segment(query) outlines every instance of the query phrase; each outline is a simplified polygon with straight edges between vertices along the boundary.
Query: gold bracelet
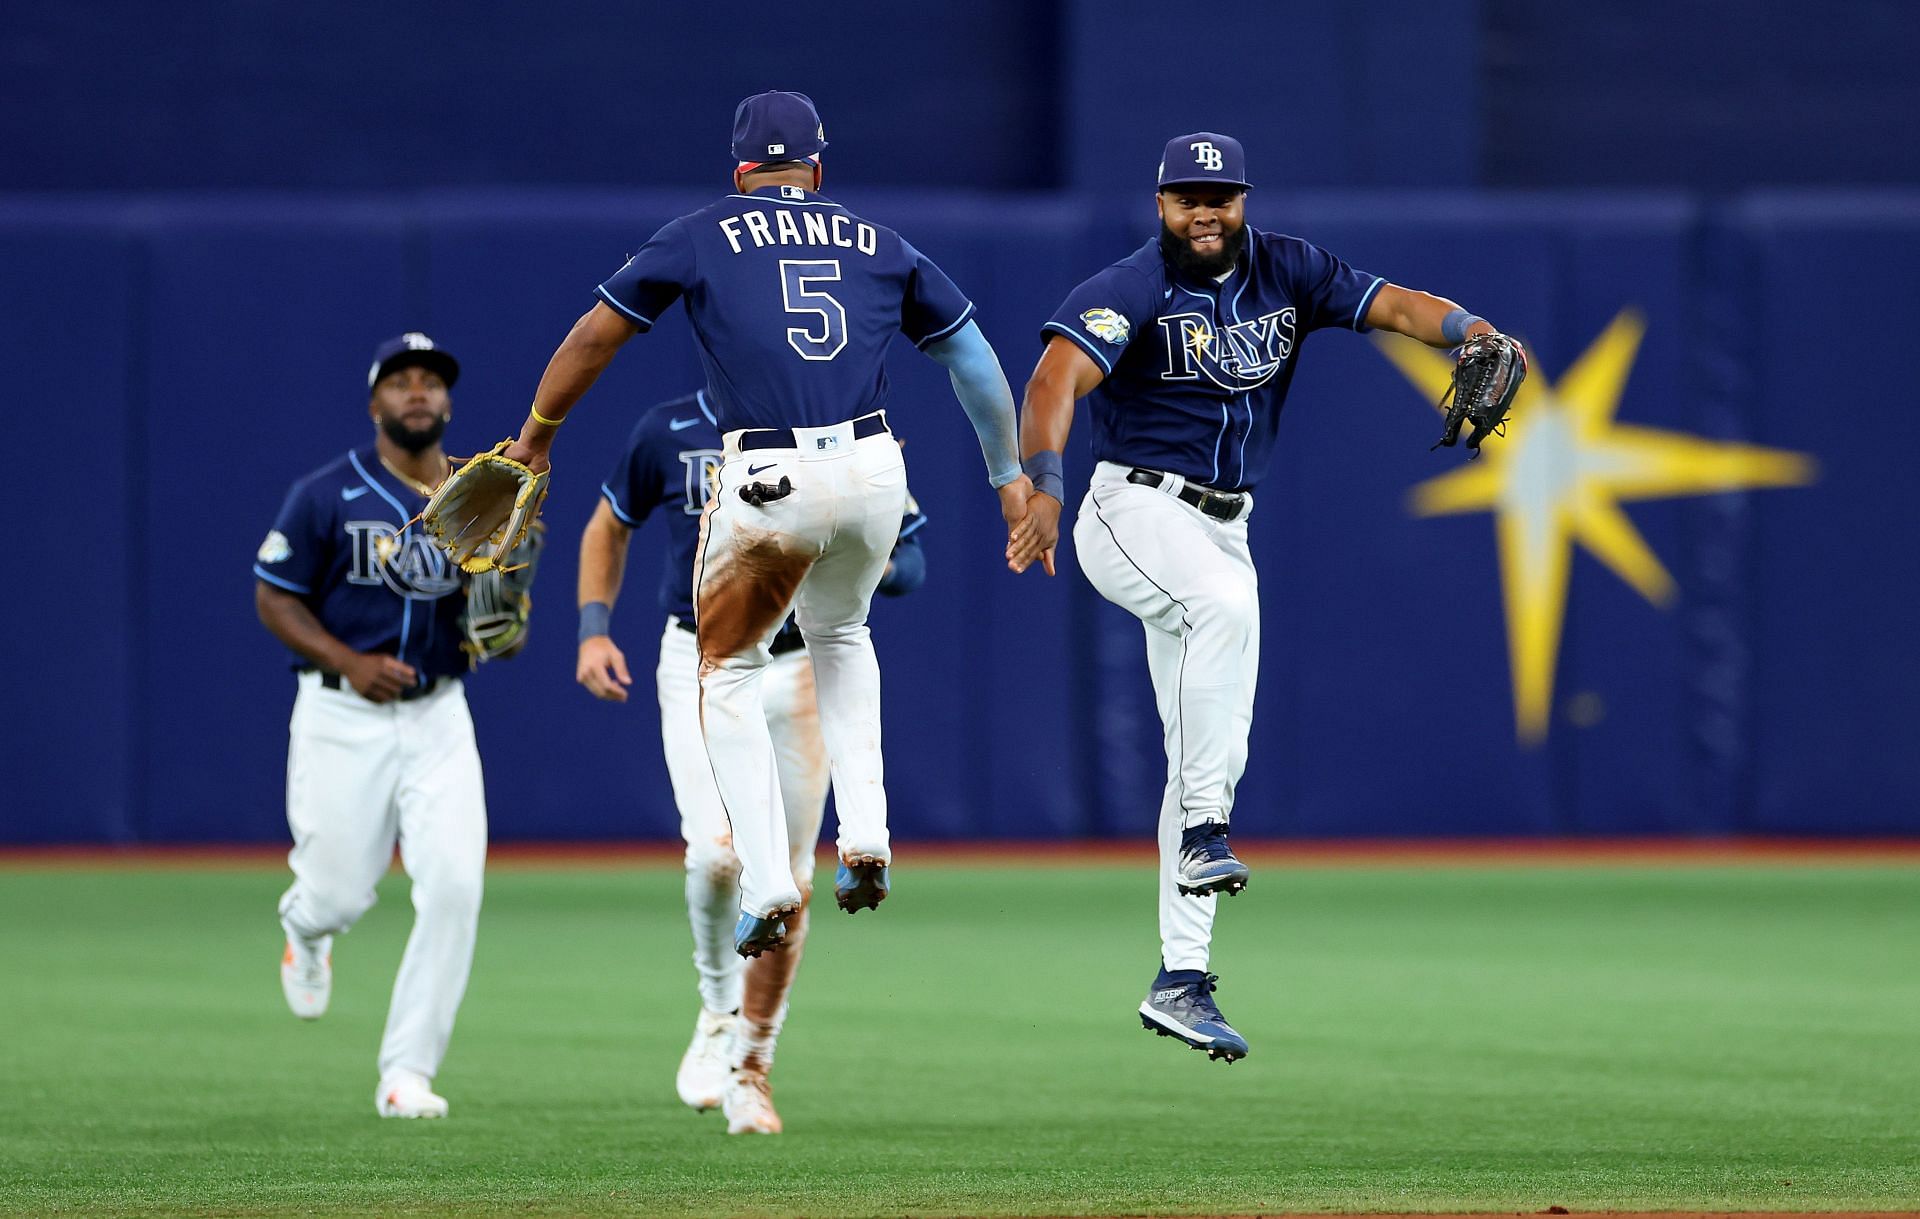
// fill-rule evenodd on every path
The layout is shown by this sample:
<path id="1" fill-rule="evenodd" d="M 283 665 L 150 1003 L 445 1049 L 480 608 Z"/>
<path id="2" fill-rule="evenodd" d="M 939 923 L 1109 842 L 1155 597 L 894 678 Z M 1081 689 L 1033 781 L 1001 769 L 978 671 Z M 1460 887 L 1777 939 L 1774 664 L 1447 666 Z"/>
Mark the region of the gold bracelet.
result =
<path id="1" fill-rule="evenodd" d="M 545 418 L 535 409 L 530 407 L 530 416 L 535 422 L 548 427 L 557 429 L 564 422 L 564 418 L 557 420 Z"/>

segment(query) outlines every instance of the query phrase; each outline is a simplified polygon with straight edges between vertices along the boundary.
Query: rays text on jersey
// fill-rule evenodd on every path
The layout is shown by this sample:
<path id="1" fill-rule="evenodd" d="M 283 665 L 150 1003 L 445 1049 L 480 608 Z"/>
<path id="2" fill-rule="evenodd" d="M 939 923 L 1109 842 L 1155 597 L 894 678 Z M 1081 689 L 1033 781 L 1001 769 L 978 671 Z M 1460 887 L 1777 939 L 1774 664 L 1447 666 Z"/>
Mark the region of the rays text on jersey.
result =
<path id="1" fill-rule="evenodd" d="M 1193 312 L 1163 315 L 1155 319 L 1163 334 L 1166 362 L 1161 378 L 1171 381 L 1195 381 L 1204 373 L 1207 379 L 1228 390 L 1239 391 L 1254 389 L 1270 380 L 1288 359 L 1296 344 L 1296 310 L 1290 306 L 1217 330 L 1205 314 Z"/>
<path id="2" fill-rule="evenodd" d="M 460 588 L 459 575 L 449 562 L 446 553 L 419 532 L 398 530 L 390 522 L 378 520 L 354 520 L 345 523 L 350 545 L 351 565 L 347 578 L 350 583 L 364 585 L 385 584 L 393 593 L 410 600 L 432 601 Z"/>

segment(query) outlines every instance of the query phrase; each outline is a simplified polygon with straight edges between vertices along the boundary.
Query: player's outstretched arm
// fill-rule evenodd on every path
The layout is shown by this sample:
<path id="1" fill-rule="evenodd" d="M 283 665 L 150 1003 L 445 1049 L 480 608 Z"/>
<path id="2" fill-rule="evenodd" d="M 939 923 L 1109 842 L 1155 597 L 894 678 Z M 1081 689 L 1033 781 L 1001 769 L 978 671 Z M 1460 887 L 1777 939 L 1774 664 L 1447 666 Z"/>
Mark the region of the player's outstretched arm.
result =
<path id="1" fill-rule="evenodd" d="M 1073 342 L 1051 337 L 1027 385 L 1021 417 L 1021 447 L 1023 466 L 1034 480 L 1035 493 L 1028 501 L 1026 514 L 1010 533 L 1006 556 L 1010 569 L 1021 574 L 1038 560 L 1048 576 L 1055 574 L 1054 555 L 1064 494 L 1062 456 L 1072 423 L 1075 402 L 1096 387 L 1104 377 L 1100 367 Z"/>
<path id="2" fill-rule="evenodd" d="M 1369 327 L 1401 334 L 1434 347 L 1453 347 L 1476 335 L 1495 332 L 1496 328 L 1490 323 L 1469 313 L 1451 300 L 1385 283 L 1369 307 L 1365 320 Z"/>
<path id="3" fill-rule="evenodd" d="M 995 353 L 975 322 L 970 322 L 957 333 L 923 349 L 927 354 L 948 369 L 954 390 L 975 429 L 988 469 L 990 483 L 999 494 L 1003 515 L 1010 529 L 1021 516 L 1032 486 L 1020 468 L 1015 430 L 1016 418 L 1011 390 Z"/>
<path id="4" fill-rule="evenodd" d="M 606 701 L 626 702 L 632 680 L 623 654 L 610 638 L 610 616 L 622 584 L 631 529 L 614 515 L 608 502 L 602 498 L 582 535 L 577 598 L 582 618 L 575 679 L 596 697 Z"/>
<path id="5" fill-rule="evenodd" d="M 532 408 L 518 438 L 504 451 L 508 458 L 522 462 L 537 473 L 549 467 L 548 455 L 558 426 L 613 359 L 620 347 L 639 331 L 636 326 L 603 303 L 598 303 L 579 318 L 554 354 L 537 388 Z"/>
<path id="6" fill-rule="evenodd" d="M 261 622 L 286 646 L 319 668 L 343 675 L 355 691 L 372 703 L 385 703 L 416 683 L 418 675 L 414 667 L 388 655 L 356 652 L 330 632 L 297 595 L 256 580 L 256 612 Z"/>

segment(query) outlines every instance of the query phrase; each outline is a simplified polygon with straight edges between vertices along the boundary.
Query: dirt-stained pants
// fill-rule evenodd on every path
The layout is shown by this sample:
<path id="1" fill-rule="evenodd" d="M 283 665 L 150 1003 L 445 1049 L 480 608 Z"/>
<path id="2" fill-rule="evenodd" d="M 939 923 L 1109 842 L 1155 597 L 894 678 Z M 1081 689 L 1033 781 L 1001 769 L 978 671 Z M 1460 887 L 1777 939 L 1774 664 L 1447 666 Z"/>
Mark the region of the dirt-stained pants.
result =
<path id="1" fill-rule="evenodd" d="M 890 859 L 881 750 L 879 670 L 867 625 L 868 608 L 897 537 L 907 492 L 904 462 L 894 436 L 884 430 L 857 440 L 852 422 L 826 427 L 793 429 L 793 446 L 741 448 L 742 432 L 727 433 L 717 494 L 703 515 L 695 578 L 704 742 L 741 864 L 742 910 L 758 915 L 803 896 L 793 872 L 777 762 L 763 707 L 760 679 L 770 659 L 768 645 L 790 609 L 808 645 L 839 822 L 838 850 Z M 771 492 L 785 478 L 790 493 L 755 504 L 743 499 L 741 489 L 757 483 Z"/>
<path id="2" fill-rule="evenodd" d="M 730 1012 L 742 1007 L 742 977 L 791 952 L 792 928 L 788 951 L 765 955 L 748 964 L 733 949 L 732 936 L 739 909 L 739 865 L 700 729 L 698 659 L 694 635 L 670 617 L 661 638 L 656 675 L 664 750 L 685 841 L 686 894 L 702 1003 L 709 1011 Z M 815 852 L 828 792 L 828 762 L 819 727 L 812 668 L 804 649 L 773 657 L 763 676 L 763 701 L 780 773 L 794 878 L 803 892 L 811 887 Z"/>

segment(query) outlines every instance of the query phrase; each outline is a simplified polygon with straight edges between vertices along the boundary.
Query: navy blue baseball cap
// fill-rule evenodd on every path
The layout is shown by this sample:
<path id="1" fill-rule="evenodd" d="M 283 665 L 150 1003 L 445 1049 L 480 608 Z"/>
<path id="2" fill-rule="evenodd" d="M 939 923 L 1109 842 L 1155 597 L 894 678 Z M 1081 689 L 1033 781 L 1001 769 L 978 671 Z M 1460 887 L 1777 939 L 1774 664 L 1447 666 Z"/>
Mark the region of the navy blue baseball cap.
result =
<path id="1" fill-rule="evenodd" d="M 1177 137 L 1166 144 L 1158 173 L 1158 187 L 1163 188 L 1175 185 L 1204 183 L 1246 189 L 1252 187 L 1246 177 L 1244 152 L 1240 143 L 1231 137 L 1209 132 L 1198 132 Z"/>
<path id="2" fill-rule="evenodd" d="M 731 146 L 733 154 L 741 169 L 779 161 L 815 161 L 826 144 L 823 126 L 813 102 L 808 96 L 797 92 L 769 91 L 745 98 L 736 110 Z"/>
<path id="3" fill-rule="evenodd" d="M 368 386 L 370 391 L 383 376 L 397 369 L 415 365 L 425 367 L 437 373 L 449 389 L 456 383 L 461 368 L 453 356 L 437 346 L 429 336 L 420 332 L 408 332 L 378 345 L 368 375 Z"/>

